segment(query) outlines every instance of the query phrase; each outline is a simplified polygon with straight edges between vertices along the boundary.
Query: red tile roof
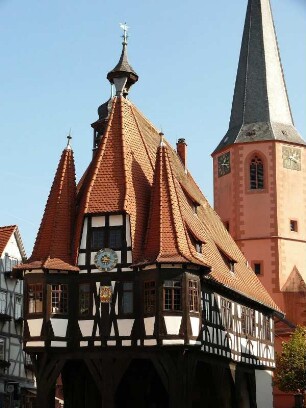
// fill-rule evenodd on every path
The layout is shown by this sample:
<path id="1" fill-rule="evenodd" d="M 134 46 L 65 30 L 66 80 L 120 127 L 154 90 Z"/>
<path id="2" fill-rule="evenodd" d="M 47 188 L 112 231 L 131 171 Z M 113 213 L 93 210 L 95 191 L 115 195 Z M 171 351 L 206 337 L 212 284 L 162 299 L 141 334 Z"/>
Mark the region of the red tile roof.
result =
<path id="1" fill-rule="evenodd" d="M 204 278 L 220 286 L 227 288 L 275 310 L 279 310 L 252 270 L 247 265 L 246 260 L 214 211 L 210 206 L 191 176 L 185 169 L 175 151 L 165 141 L 167 148 L 159 149 L 160 139 L 159 132 L 138 110 L 130 101 L 122 97 L 114 97 L 107 128 L 95 155 L 84 176 L 78 192 L 79 211 L 77 215 L 74 254 L 74 261 L 76 262 L 84 217 L 87 214 L 118 212 L 125 212 L 130 215 L 133 263 L 138 264 L 154 260 L 161 262 L 183 262 L 187 260 L 196 264 L 208 265 L 212 271 Z M 230 272 L 222 251 L 235 261 L 235 273 Z M 192 243 L 192 238 L 203 243 L 201 255 L 196 252 Z M 199 205 L 195 214 L 191 201 Z M 148 235 L 148 240 L 144 239 L 148 230 Z"/>
<path id="2" fill-rule="evenodd" d="M 186 223 L 184 222 L 180 199 L 177 190 L 179 186 L 175 179 L 168 151 L 169 149 L 163 141 L 162 141 L 157 151 L 157 155 L 155 171 L 153 183 L 150 208 L 143 263 L 169 263 L 191 263 L 206 266 L 203 256 L 197 253 L 194 247 L 191 243 Z"/>
<path id="3" fill-rule="evenodd" d="M 40 227 L 38 232 L 33 251 L 28 263 L 33 264 L 47 265 L 55 264 L 59 267 L 53 267 L 58 270 L 60 265 L 67 265 L 64 269 L 68 269 L 68 265 L 74 269 L 71 253 L 72 249 L 73 233 L 73 228 L 75 215 L 76 197 L 75 169 L 72 149 L 68 145 L 62 154 L 49 195 Z"/>
<path id="4" fill-rule="evenodd" d="M 10 226 L 6 226 L 0 227 L 0 256 L 2 256 L 6 246 L 7 245 L 10 238 L 15 231 L 17 227 L 16 225 L 12 225 Z"/>

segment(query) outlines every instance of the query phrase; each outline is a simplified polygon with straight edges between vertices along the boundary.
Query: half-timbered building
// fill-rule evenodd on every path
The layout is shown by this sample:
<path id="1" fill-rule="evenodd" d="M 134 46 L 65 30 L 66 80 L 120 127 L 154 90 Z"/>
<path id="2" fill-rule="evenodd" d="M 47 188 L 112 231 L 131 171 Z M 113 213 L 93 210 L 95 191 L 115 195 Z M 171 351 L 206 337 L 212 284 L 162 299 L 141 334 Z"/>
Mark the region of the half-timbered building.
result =
<path id="1" fill-rule="evenodd" d="M 26 259 L 26 255 L 17 225 L 9 226 L 0 227 L 0 407 L 11 408 L 22 406 L 29 408 L 32 406 L 34 384 L 32 364 L 31 359 L 24 353 L 22 345 L 23 311 L 23 281 L 12 277 L 12 268 Z"/>
<path id="2" fill-rule="evenodd" d="M 175 151 L 164 137 L 127 97 L 131 87 L 139 77 L 128 63 L 126 36 L 119 62 L 107 77 L 115 89 L 115 95 L 98 109 L 99 119 L 93 123 L 93 157 L 80 181 L 76 186 L 73 152 L 69 142 L 62 153 L 31 257 L 28 262 L 14 269 L 25 280 L 25 306 L 24 348 L 31 354 L 37 379 L 38 407 L 53 407 L 54 384 L 60 374 L 63 384 L 65 408 L 126 407 L 192 408 L 201 407 L 272 407 L 272 373 L 274 366 L 274 334 L 273 315 L 281 313 L 253 272 L 221 221 L 203 195 L 188 170 L 185 139 L 180 139 Z"/>

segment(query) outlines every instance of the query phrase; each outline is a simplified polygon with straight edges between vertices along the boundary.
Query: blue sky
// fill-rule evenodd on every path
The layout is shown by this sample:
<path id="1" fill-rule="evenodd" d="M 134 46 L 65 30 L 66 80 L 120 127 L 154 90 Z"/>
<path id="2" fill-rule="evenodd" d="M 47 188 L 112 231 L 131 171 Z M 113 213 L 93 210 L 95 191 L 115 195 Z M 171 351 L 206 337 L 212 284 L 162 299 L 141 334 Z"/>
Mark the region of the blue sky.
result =
<path id="1" fill-rule="evenodd" d="M 92 132 L 90 124 L 97 119 L 97 107 L 108 99 L 111 90 L 105 74 L 117 64 L 121 52 L 120 23 L 126 21 L 130 27 L 129 60 L 139 76 L 139 81 L 130 91 L 130 98 L 153 124 L 161 128 L 173 147 L 178 138 L 185 137 L 188 145 L 188 168 L 212 204 L 212 161 L 210 155 L 227 130 L 246 8 L 247 0 L 216 0 L 212 1 L 154 0 L 111 0 L 0 0 L 0 123 L 1 149 L 0 172 L 1 176 L 0 225 L 18 224 L 28 256 L 30 255 L 56 168 L 70 128 L 72 132 L 78 180 L 91 158 Z M 303 0 L 271 0 L 288 91 L 296 127 L 306 139 L 306 46 L 306 5 Z"/>

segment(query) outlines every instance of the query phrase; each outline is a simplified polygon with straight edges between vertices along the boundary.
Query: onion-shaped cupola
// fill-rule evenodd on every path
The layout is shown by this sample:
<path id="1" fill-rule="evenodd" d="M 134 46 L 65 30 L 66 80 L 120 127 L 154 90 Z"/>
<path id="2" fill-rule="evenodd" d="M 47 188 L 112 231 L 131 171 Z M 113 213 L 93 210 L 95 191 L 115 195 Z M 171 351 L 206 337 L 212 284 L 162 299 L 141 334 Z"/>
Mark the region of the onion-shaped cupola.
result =
<path id="1" fill-rule="evenodd" d="M 123 37 L 123 41 L 122 45 L 123 45 L 122 51 L 120 59 L 118 63 L 113 70 L 112 70 L 107 74 L 107 78 L 111 84 L 114 84 L 116 91 L 116 96 L 122 96 L 126 97 L 128 94 L 131 86 L 138 81 L 138 75 L 131 66 L 128 61 L 127 50 L 127 41 L 128 37 L 127 33 L 128 27 L 126 23 L 120 25 L 124 32 Z"/>

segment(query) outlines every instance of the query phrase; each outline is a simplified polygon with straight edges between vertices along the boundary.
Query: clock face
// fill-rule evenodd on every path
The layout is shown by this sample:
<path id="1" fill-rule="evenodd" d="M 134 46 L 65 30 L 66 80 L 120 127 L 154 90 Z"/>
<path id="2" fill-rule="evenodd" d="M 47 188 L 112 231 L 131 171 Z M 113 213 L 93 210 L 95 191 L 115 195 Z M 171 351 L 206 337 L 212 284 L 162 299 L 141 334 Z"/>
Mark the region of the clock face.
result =
<path id="1" fill-rule="evenodd" d="M 107 248 L 106 248 L 99 250 L 96 254 L 94 260 L 95 264 L 100 271 L 107 272 L 112 270 L 116 265 L 118 261 L 118 257 L 115 251 L 111 249 Z"/>
<path id="2" fill-rule="evenodd" d="M 283 146 L 282 149 L 283 167 L 288 169 L 300 171 L 301 169 L 301 150 L 297 148 L 287 146 Z"/>
<path id="3" fill-rule="evenodd" d="M 218 176 L 220 177 L 229 173 L 230 173 L 231 169 L 230 164 L 230 152 L 226 152 L 218 157 Z"/>

